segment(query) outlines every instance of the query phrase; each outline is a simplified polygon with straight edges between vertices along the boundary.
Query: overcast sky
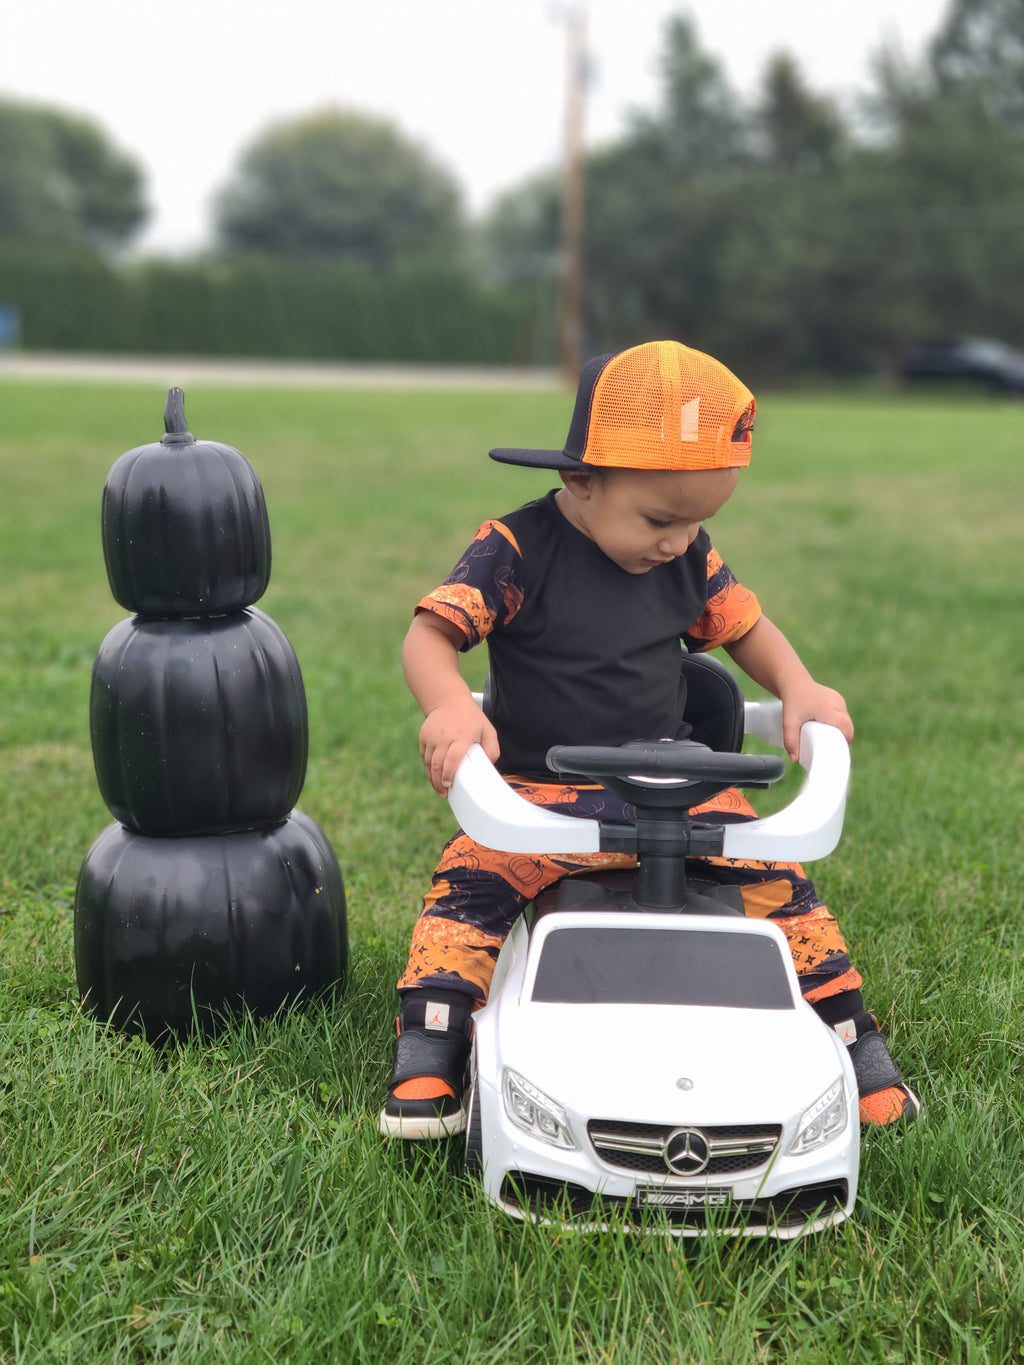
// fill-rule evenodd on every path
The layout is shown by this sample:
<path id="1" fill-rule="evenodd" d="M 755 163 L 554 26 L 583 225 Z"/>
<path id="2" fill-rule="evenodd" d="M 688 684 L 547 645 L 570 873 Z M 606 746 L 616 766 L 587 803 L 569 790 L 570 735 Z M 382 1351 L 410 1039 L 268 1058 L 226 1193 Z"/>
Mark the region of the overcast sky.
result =
<path id="1" fill-rule="evenodd" d="M 229 178 L 241 151 L 269 122 L 334 103 L 388 116 L 455 174 L 473 211 L 480 211 L 498 191 L 559 159 L 564 91 L 564 5 L 554 0 L 282 0 L 172 0 L 7 0 L 0 30 L 0 96 L 27 98 L 92 115 L 147 171 L 152 217 L 142 243 L 146 249 L 184 251 L 200 246 L 208 235 L 210 195 Z M 703 45 L 718 57 L 739 94 L 751 94 L 772 51 L 785 47 L 797 57 L 811 86 L 847 97 L 866 84 L 869 55 L 887 40 L 916 57 L 947 11 L 946 0 L 700 0 L 688 6 L 665 0 L 588 0 L 591 82 L 587 110 L 587 142 L 607 141 L 621 129 L 629 110 L 653 105 L 657 90 L 656 65 L 665 18 L 686 9 L 695 16 Z"/>

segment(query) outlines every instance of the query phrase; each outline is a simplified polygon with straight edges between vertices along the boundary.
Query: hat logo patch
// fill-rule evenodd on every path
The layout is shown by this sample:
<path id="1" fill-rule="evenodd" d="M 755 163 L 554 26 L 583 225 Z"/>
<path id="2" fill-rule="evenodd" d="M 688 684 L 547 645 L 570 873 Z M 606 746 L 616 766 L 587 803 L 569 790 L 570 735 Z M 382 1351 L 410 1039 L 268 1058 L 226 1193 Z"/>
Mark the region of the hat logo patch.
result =
<path id="1" fill-rule="evenodd" d="M 682 405 L 680 419 L 680 439 L 685 442 L 697 442 L 699 438 L 699 421 L 700 395 Z"/>

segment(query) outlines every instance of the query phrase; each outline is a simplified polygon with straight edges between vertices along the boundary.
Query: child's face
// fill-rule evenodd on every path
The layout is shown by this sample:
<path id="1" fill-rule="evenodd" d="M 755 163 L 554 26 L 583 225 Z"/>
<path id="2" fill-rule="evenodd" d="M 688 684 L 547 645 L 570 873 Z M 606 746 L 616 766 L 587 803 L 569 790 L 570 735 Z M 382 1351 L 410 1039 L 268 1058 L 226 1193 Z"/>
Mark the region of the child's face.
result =
<path id="1" fill-rule="evenodd" d="M 607 470 L 595 475 L 570 473 L 562 476 L 564 485 L 555 498 L 564 515 L 625 572 L 640 575 L 685 553 L 696 537 L 701 525 L 723 505 L 737 485 L 737 468 L 691 471 Z"/>

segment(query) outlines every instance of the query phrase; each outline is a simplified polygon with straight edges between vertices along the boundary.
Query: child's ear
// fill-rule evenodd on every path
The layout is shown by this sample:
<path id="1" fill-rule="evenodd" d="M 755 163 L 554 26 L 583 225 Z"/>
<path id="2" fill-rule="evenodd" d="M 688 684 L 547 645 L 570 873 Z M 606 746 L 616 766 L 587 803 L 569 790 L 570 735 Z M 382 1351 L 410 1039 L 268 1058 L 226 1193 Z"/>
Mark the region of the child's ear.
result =
<path id="1" fill-rule="evenodd" d="M 560 471 L 560 478 L 565 488 L 576 498 L 585 501 L 590 497 L 594 482 L 594 476 L 591 472 L 575 471 Z"/>

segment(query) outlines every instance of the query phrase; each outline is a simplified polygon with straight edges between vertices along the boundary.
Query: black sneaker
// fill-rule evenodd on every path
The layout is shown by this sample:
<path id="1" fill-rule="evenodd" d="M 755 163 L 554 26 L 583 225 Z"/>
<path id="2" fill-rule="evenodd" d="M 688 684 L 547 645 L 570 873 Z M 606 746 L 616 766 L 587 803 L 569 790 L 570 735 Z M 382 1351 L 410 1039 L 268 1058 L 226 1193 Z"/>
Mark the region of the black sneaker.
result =
<path id="1" fill-rule="evenodd" d="M 919 1100 L 905 1084 L 901 1073 L 892 1058 L 880 1032 L 873 1031 L 862 1034 L 849 1048 L 858 1084 L 860 1123 L 871 1126 L 908 1125 L 916 1120 L 921 1108 Z"/>
<path id="2" fill-rule="evenodd" d="M 379 1117 L 379 1130 L 383 1136 L 414 1140 L 436 1139 L 461 1133 L 466 1125 L 465 1099 L 466 1073 L 471 1043 L 471 999 L 460 993 L 422 991 L 410 992 L 397 1022 L 398 1032 L 388 1099 Z"/>

